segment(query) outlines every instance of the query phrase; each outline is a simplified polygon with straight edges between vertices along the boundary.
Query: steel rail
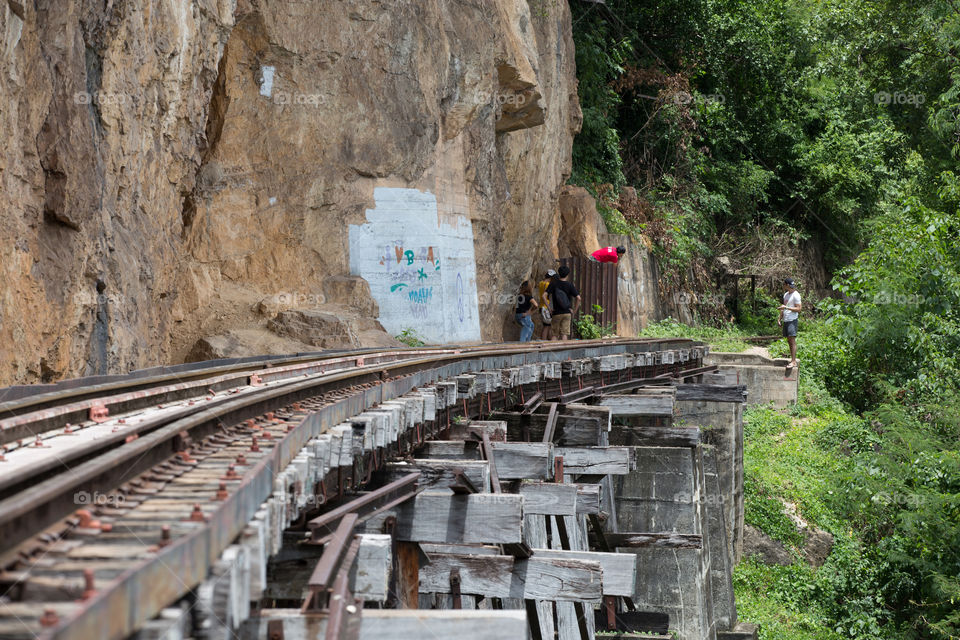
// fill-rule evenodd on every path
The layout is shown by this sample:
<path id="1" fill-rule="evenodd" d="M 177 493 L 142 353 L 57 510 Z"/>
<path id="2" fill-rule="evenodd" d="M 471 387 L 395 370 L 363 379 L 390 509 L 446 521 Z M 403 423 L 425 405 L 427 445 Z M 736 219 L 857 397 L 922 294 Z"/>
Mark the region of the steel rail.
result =
<path id="1" fill-rule="evenodd" d="M 455 346 L 443 345 L 403 348 L 399 347 L 388 350 L 377 348 L 330 352 L 324 351 L 228 364 L 213 365 L 185 371 L 176 371 L 141 377 L 135 372 L 125 375 L 118 375 L 118 380 L 85 386 L 72 387 L 33 394 L 0 403 L 0 416 L 7 418 L 73 401 L 104 397 L 110 394 L 148 389 L 167 384 L 187 383 L 193 380 L 210 378 L 219 375 L 260 373 L 266 368 L 279 368 L 292 365 L 325 361 L 374 357 L 378 354 L 418 354 L 432 352 L 469 353 L 490 348 L 490 342 Z M 555 350 L 571 344 L 594 345 L 624 341 L 634 344 L 689 343 L 688 339 L 676 338 L 604 338 L 606 339 L 539 343 L 525 343 L 532 350 Z M 516 346 L 524 343 L 500 343 L 506 346 Z M 0 389 L 0 398 L 3 392 L 9 389 Z"/>
<path id="2" fill-rule="evenodd" d="M 335 389 L 356 388 L 355 392 L 308 415 L 301 424 L 275 443 L 273 450 L 244 475 L 239 490 L 227 497 L 203 529 L 179 539 L 119 578 L 111 588 L 95 596 L 81 614 L 57 627 L 52 637 L 71 637 L 118 637 L 131 633 L 144 621 L 203 579 L 211 562 L 234 538 L 271 491 L 273 478 L 309 440 L 327 428 L 382 402 L 439 379 L 448 379 L 464 372 L 572 358 L 578 358 L 677 345 L 699 345 L 691 340 L 641 340 L 621 339 L 525 345 L 486 345 L 462 349 L 437 350 L 423 357 L 355 368 L 265 388 L 247 397 L 233 398 L 215 407 L 198 407 L 196 412 L 161 426 L 142 437 L 85 462 L 74 469 L 0 503 L 0 538 L 10 545 L 65 517 L 76 505 L 64 498 L 79 489 L 109 490 L 175 454 L 173 444 L 183 431 L 197 440 L 224 427 Z M 165 583 L 161 575 L 171 567 L 183 568 L 181 585 Z"/>

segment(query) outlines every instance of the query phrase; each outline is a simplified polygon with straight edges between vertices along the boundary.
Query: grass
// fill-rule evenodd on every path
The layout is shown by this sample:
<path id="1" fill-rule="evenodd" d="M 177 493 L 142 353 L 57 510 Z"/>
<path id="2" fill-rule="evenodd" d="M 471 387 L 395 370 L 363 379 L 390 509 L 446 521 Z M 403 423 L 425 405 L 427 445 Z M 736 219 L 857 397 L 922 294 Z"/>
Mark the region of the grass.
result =
<path id="1" fill-rule="evenodd" d="M 669 318 L 660 322 L 652 324 L 641 331 L 639 337 L 665 338 L 670 337 L 688 338 L 708 343 L 714 351 L 742 352 L 752 346 L 743 339 L 753 335 L 733 325 L 727 325 L 721 328 L 701 326 L 691 326 Z"/>
<path id="2" fill-rule="evenodd" d="M 811 607 L 798 584 L 813 584 L 812 575 L 803 563 L 796 563 L 786 567 L 768 566 L 753 560 L 743 560 L 734 573 L 734 587 L 736 595 L 738 619 L 748 621 L 759 625 L 759 639 L 764 640 L 842 640 L 843 636 L 831 629 L 824 613 Z"/>
<path id="3" fill-rule="evenodd" d="M 842 478 L 854 470 L 850 448 L 870 442 L 870 426 L 849 408 L 833 398 L 824 386 L 822 367 L 806 366 L 801 371 L 797 405 L 784 409 L 753 405 L 744 411 L 744 460 L 745 522 L 784 544 L 795 560 L 789 566 L 767 566 L 757 559 L 745 558 L 735 570 L 733 578 L 739 619 L 760 624 L 760 640 L 875 640 L 883 636 L 878 620 L 883 619 L 876 595 L 878 589 L 877 566 L 855 532 L 840 514 L 838 502 L 843 493 Z M 669 319 L 649 327 L 640 334 L 647 337 L 684 337 L 707 342 L 716 350 L 740 352 L 751 346 L 743 339 L 758 332 L 755 327 L 691 327 Z M 787 504 L 807 525 L 826 530 L 834 536 L 834 547 L 822 568 L 813 568 L 803 558 L 804 535 L 784 508 Z M 800 349 L 807 343 L 809 365 L 815 365 L 824 327 L 813 321 L 807 325 L 807 341 L 801 336 Z M 776 355 L 787 349 L 784 340 L 772 344 L 770 351 Z"/>

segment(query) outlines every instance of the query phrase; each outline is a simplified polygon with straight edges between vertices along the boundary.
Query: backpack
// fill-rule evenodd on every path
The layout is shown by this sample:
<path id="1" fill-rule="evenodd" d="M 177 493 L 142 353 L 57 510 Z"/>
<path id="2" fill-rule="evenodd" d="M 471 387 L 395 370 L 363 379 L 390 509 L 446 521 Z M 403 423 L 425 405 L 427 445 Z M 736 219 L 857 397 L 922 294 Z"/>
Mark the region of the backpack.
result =
<path id="1" fill-rule="evenodd" d="M 552 296 L 553 300 L 554 312 L 558 309 L 571 310 L 571 301 L 566 291 L 559 285 L 555 287 Z"/>

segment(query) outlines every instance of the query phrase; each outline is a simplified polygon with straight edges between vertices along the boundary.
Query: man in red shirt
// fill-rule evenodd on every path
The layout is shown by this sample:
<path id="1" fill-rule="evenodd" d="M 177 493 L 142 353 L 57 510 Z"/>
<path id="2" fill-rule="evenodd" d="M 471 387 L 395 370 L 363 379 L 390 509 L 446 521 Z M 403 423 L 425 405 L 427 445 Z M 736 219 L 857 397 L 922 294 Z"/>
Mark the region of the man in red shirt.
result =
<path id="1" fill-rule="evenodd" d="M 589 257 L 590 261 L 601 262 L 607 262 L 616 264 L 621 256 L 627 251 L 622 245 L 617 247 L 609 246 L 608 247 L 602 248 L 592 253 Z"/>

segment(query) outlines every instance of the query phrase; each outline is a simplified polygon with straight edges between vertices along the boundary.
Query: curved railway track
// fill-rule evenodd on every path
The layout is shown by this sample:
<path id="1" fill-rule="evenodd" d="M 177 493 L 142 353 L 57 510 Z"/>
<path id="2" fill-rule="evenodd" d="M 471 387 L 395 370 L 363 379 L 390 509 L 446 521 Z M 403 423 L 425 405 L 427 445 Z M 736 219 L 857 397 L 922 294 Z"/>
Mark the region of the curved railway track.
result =
<path id="1" fill-rule="evenodd" d="M 529 396 L 573 398 L 594 386 L 622 384 L 635 376 L 655 378 L 698 369 L 703 345 L 688 340 L 614 339 L 608 340 L 357 351 L 238 362 L 115 379 L 28 395 L 0 404 L 0 570 L 0 637 L 125 638 L 201 582 L 222 551 L 241 535 L 275 489 L 276 480 L 308 444 L 350 418 L 423 387 L 467 373 L 515 369 L 524 373 L 514 382 L 439 406 L 420 424 L 396 436 L 395 442 L 369 443 L 347 467 L 336 464 L 312 486 L 289 487 L 296 495 L 313 501 L 303 512 L 322 513 L 329 501 L 364 484 L 388 457 L 406 453 L 447 426 L 456 415 L 472 417 L 517 404 Z M 619 355 L 626 365 L 582 372 L 546 364 Z"/>

